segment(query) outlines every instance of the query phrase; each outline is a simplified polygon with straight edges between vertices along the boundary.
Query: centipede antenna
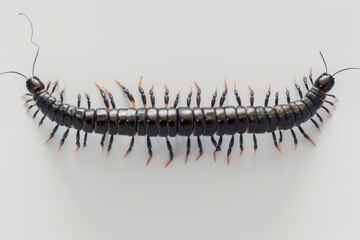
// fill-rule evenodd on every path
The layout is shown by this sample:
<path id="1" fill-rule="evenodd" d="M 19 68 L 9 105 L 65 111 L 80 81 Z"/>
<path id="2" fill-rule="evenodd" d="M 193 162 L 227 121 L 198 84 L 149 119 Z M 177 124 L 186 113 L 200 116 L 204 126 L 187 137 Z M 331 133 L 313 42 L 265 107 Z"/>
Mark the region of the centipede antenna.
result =
<path id="1" fill-rule="evenodd" d="M 334 76 L 339 73 L 344 71 L 351 70 L 360 70 L 360 68 L 348 67 L 350 68 L 345 68 L 338 71 L 331 75 Z"/>
<path id="2" fill-rule="evenodd" d="M 27 80 L 28 78 L 24 75 L 21 73 L 14 71 L 8 71 L 0 73 L 0 75 L 14 73 L 12 74 L 17 74 L 23 77 Z"/>
<path id="3" fill-rule="evenodd" d="M 325 66 L 326 72 L 327 75 L 328 70 L 326 62 L 323 55 L 321 51 L 319 51 L 320 54 Z"/>
<path id="4" fill-rule="evenodd" d="M 39 52 L 40 48 L 39 45 L 38 45 L 34 42 L 33 41 L 33 25 L 30 19 L 27 15 L 23 13 L 19 13 L 19 15 L 21 15 L 25 16 L 28 20 L 30 24 L 31 28 L 31 35 L 30 39 L 31 43 L 37 47 L 37 51 L 36 55 L 34 59 L 32 71 L 33 78 L 35 76 L 34 74 L 34 70 L 36 62 Z"/>

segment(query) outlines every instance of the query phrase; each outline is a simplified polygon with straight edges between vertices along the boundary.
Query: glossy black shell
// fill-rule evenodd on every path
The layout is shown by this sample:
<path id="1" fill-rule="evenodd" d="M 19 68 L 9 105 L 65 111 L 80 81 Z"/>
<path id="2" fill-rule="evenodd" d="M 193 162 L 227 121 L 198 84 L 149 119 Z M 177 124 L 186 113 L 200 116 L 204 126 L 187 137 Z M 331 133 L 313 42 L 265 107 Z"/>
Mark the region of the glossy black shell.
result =
<path id="1" fill-rule="evenodd" d="M 317 88 L 313 87 L 302 99 L 285 104 L 280 104 L 272 107 L 270 106 L 239 106 L 235 107 L 231 106 L 219 107 L 213 108 L 209 107 L 197 108 L 184 107 L 172 108 L 129 108 L 109 109 L 103 108 L 91 109 L 79 108 L 67 104 L 63 104 L 53 97 L 46 91 L 36 96 L 36 106 L 51 120 L 62 126 L 70 127 L 90 133 L 105 134 L 134 136 L 136 134 L 143 136 L 188 136 L 192 135 L 199 136 L 226 135 L 232 135 L 236 133 L 258 133 L 272 132 L 278 129 L 286 130 L 297 126 L 310 119 L 322 105 L 327 94 Z"/>

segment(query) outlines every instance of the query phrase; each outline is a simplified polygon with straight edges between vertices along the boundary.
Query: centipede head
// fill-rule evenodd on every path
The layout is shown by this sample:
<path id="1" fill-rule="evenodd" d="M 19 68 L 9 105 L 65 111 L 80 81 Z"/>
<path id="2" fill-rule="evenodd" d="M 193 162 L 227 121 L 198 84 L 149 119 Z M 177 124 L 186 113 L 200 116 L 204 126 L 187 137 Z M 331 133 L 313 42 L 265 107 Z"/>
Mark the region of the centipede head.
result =
<path id="1" fill-rule="evenodd" d="M 39 92 L 45 89 L 45 85 L 43 83 L 38 77 L 35 76 L 30 78 L 26 80 L 26 86 L 29 92 L 32 94 Z"/>
<path id="2" fill-rule="evenodd" d="M 317 88 L 322 91 L 326 93 L 330 91 L 333 87 L 335 83 L 335 80 L 333 76 L 329 74 L 325 73 L 323 73 L 315 80 L 314 85 Z"/>

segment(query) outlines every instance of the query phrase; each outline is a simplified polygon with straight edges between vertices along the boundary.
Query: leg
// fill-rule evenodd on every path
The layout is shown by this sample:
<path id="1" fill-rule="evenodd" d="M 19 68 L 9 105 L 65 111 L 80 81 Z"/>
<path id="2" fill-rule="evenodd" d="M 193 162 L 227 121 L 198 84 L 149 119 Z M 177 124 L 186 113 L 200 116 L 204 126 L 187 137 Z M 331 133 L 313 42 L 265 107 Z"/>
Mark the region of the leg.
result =
<path id="1" fill-rule="evenodd" d="M 189 153 L 190 155 L 190 151 L 191 143 L 189 135 L 187 138 L 186 150 L 185 165 L 187 164 Z"/>
<path id="2" fill-rule="evenodd" d="M 313 85 L 312 71 L 312 67 L 310 67 L 309 74 L 309 78 L 312 85 Z"/>
<path id="3" fill-rule="evenodd" d="M 303 96 L 303 92 L 302 94 L 301 88 L 296 82 L 296 80 L 294 80 L 294 83 L 297 90 L 300 98 L 304 97 Z"/>
<path id="4" fill-rule="evenodd" d="M 233 134 L 230 140 L 229 145 L 227 152 L 227 164 L 229 167 L 230 161 L 230 156 L 232 149 L 232 148 L 234 144 L 234 136 Z"/>
<path id="5" fill-rule="evenodd" d="M 123 157 L 124 158 L 128 157 L 127 156 L 132 150 L 134 143 L 134 136 L 132 136 L 129 146 L 126 152 Z"/>
<path id="6" fill-rule="evenodd" d="M 286 86 L 286 93 L 287 103 L 290 103 L 290 93 L 288 89 L 287 88 Z"/>
<path id="7" fill-rule="evenodd" d="M 211 137 L 211 141 L 215 148 L 215 149 L 213 153 L 213 157 L 216 162 L 216 153 L 217 143 L 213 135 Z"/>
<path id="8" fill-rule="evenodd" d="M 84 136 L 83 143 L 83 148 L 85 148 L 87 144 L 87 137 L 88 133 L 86 131 Z"/>
<path id="9" fill-rule="evenodd" d="M 152 158 L 153 154 L 152 150 L 152 146 L 151 141 L 149 136 L 147 136 L 147 141 L 148 155 L 149 155 L 147 161 L 146 165 L 148 166 Z"/>
<path id="10" fill-rule="evenodd" d="M 54 136 L 58 129 L 59 125 L 56 125 L 52 131 L 48 139 L 47 139 L 45 143 L 48 143 Z"/>
<path id="11" fill-rule="evenodd" d="M 102 149 L 102 152 L 104 152 L 104 145 L 106 144 L 104 144 L 106 136 L 106 132 L 105 134 L 102 135 L 104 136 L 102 136 L 100 144 Z"/>
<path id="12" fill-rule="evenodd" d="M 26 104 L 32 101 L 33 101 L 33 99 L 29 99 L 27 100 L 26 100 L 24 104 Z"/>
<path id="13" fill-rule="evenodd" d="M 278 105 L 279 101 L 279 94 L 278 90 L 275 94 L 275 105 Z"/>
<path id="14" fill-rule="evenodd" d="M 319 125 L 313 118 L 310 118 L 311 122 L 312 122 L 319 132 L 321 132 Z"/>
<path id="15" fill-rule="evenodd" d="M 264 105 L 264 106 L 268 106 L 269 98 L 271 94 L 271 88 L 269 84 L 268 90 L 266 94 Z"/>
<path id="16" fill-rule="evenodd" d="M 33 119 L 35 119 L 40 110 L 40 109 L 41 108 L 37 109 L 33 115 Z"/>
<path id="17" fill-rule="evenodd" d="M 45 90 L 48 91 L 51 85 L 51 80 L 48 81 L 48 82 Z"/>
<path id="18" fill-rule="evenodd" d="M 151 102 L 152 108 L 155 108 L 155 99 L 153 90 L 154 86 L 153 84 L 151 88 L 149 91 L 150 98 Z"/>
<path id="19" fill-rule="evenodd" d="M 272 132 L 272 136 L 274 144 L 274 145 L 277 149 L 280 153 L 281 152 L 280 147 L 277 141 L 275 132 Z"/>
<path id="20" fill-rule="evenodd" d="M 212 97 L 211 103 L 211 107 L 214 108 L 216 102 L 217 94 L 217 88 L 216 88 L 214 93 Z"/>
<path id="21" fill-rule="evenodd" d="M 279 145 L 283 140 L 283 136 L 281 130 L 277 130 L 279 131 Z"/>
<path id="22" fill-rule="evenodd" d="M 324 124 L 323 119 L 320 114 L 316 113 L 315 114 L 318 118 L 321 123 Z"/>
<path id="23" fill-rule="evenodd" d="M 143 103 L 143 108 L 146 108 L 147 103 L 146 102 L 146 96 L 142 87 L 141 88 L 142 82 L 142 75 L 139 80 L 138 87 L 139 93 L 141 94 L 141 98 Z"/>
<path id="24" fill-rule="evenodd" d="M 236 81 L 234 84 L 234 94 L 236 98 L 236 100 L 238 104 L 238 106 L 241 106 L 241 99 L 236 88 Z"/>
<path id="25" fill-rule="evenodd" d="M 321 106 L 328 114 L 331 118 L 332 116 L 332 115 L 329 109 L 323 106 Z"/>
<path id="26" fill-rule="evenodd" d="M 333 98 L 336 100 L 338 100 L 336 96 L 331 94 L 326 94 L 326 96 Z"/>
<path id="27" fill-rule="evenodd" d="M 222 94 L 221 99 L 220 97 L 219 107 L 222 107 L 225 100 L 228 89 L 227 83 L 225 79 L 224 81 L 225 87 L 225 89 Z"/>
<path id="28" fill-rule="evenodd" d="M 303 81 L 307 90 L 308 92 L 309 90 L 309 89 L 306 76 L 304 76 Z"/>
<path id="29" fill-rule="evenodd" d="M 65 88 L 62 90 L 61 90 L 60 94 L 60 98 L 61 104 L 63 104 L 64 98 L 64 96 Z"/>
<path id="30" fill-rule="evenodd" d="M 135 101 L 133 96 L 129 91 L 123 84 L 116 80 L 116 81 L 120 87 L 121 87 L 123 91 L 127 96 L 132 105 L 133 108 L 136 108 Z"/>
<path id="31" fill-rule="evenodd" d="M 332 107 L 336 107 L 336 105 L 334 103 L 327 100 L 324 100 L 324 102 L 332 106 Z"/>
<path id="32" fill-rule="evenodd" d="M 165 108 L 168 108 L 169 98 L 169 90 L 166 85 L 163 86 L 165 87 L 164 100 Z"/>
<path id="33" fill-rule="evenodd" d="M 222 135 L 221 137 L 220 135 L 219 139 L 217 143 L 214 137 L 215 136 L 211 136 L 211 141 L 215 148 L 214 152 L 213 153 L 213 157 L 215 162 L 216 160 L 216 152 L 221 151 L 221 147 L 223 139 Z"/>
<path id="34" fill-rule="evenodd" d="M 256 154 L 257 148 L 258 148 L 256 136 L 257 135 L 253 134 L 254 149 L 254 154 Z"/>
<path id="35" fill-rule="evenodd" d="M 192 92 L 192 88 L 191 86 L 187 97 L 187 107 L 190 107 L 191 103 Z"/>
<path id="36" fill-rule="evenodd" d="M 180 92 L 178 92 L 175 98 L 174 102 L 173 107 L 176 108 L 178 104 L 180 96 Z"/>
<path id="37" fill-rule="evenodd" d="M 108 112 L 110 107 L 109 105 L 109 102 L 106 96 L 106 94 L 103 87 L 101 87 L 95 82 L 96 87 L 98 88 L 103 99 L 105 106 L 107 110 Z"/>
<path id="38" fill-rule="evenodd" d="M 37 105 L 35 104 L 28 106 L 28 108 L 26 109 L 26 113 L 27 112 L 35 106 Z"/>
<path id="39" fill-rule="evenodd" d="M 195 159 L 197 160 L 202 156 L 203 152 L 202 143 L 200 138 L 198 135 L 197 140 L 197 142 L 199 150 L 199 154 L 197 158 Z"/>
<path id="40" fill-rule="evenodd" d="M 113 109 L 116 108 L 115 102 L 112 94 L 108 89 L 104 88 L 104 89 L 108 95 L 111 103 L 111 105 Z M 105 102 L 105 99 L 104 100 Z"/>
<path id="41" fill-rule="evenodd" d="M 55 91 L 58 85 L 58 79 L 54 84 L 51 92 L 50 95 L 52 95 Z"/>
<path id="42" fill-rule="evenodd" d="M 248 86 L 250 93 L 250 105 L 253 106 L 254 104 L 254 92 L 250 85 Z"/>
<path id="43" fill-rule="evenodd" d="M 295 149 L 296 150 L 297 149 L 297 145 L 298 141 L 295 133 L 293 129 L 291 128 L 290 130 L 294 141 Z"/>
<path id="44" fill-rule="evenodd" d="M 76 143 L 77 149 L 76 147 L 75 152 L 79 151 L 80 149 L 80 130 L 77 130 L 76 137 Z M 81 104 L 81 96 L 79 93 L 77 96 L 77 107 L 79 108 Z M 86 145 L 86 141 L 84 141 L 84 148 Z M 87 134 L 86 132 L 85 134 Z M 61 94 L 60 95 L 61 97 Z M 63 101 L 63 98 L 62 99 Z"/>
<path id="45" fill-rule="evenodd" d="M 169 158 L 168 162 L 164 165 L 164 169 L 168 167 L 168 166 L 173 160 L 173 153 L 172 146 L 167 136 L 166 138 L 166 143 L 169 153 Z"/>
<path id="46" fill-rule="evenodd" d="M 87 100 L 88 109 L 92 108 L 91 107 L 91 104 L 90 97 L 85 91 L 85 95 Z"/>
<path id="47" fill-rule="evenodd" d="M 43 123 L 46 118 L 46 115 L 44 115 L 39 122 L 38 126 L 40 127 Z"/>
<path id="48" fill-rule="evenodd" d="M 113 139 L 114 135 L 111 135 L 107 149 L 106 157 L 108 157 L 110 151 L 112 147 L 113 141 Z"/>
<path id="49" fill-rule="evenodd" d="M 298 126 L 298 127 L 300 131 L 303 135 L 305 139 L 309 140 L 314 146 L 316 146 L 315 142 L 307 135 L 301 126 Z"/>
<path id="50" fill-rule="evenodd" d="M 76 153 L 80 148 L 80 130 L 78 130 L 76 134 L 76 144 L 77 148 L 75 150 Z"/>
<path id="51" fill-rule="evenodd" d="M 77 96 L 77 107 L 80 108 L 81 102 L 81 97 L 80 92 Z"/>
<path id="52" fill-rule="evenodd" d="M 58 146 L 58 151 L 60 151 L 63 144 L 64 144 L 69 132 L 69 129 L 71 128 L 68 128 L 63 135 L 62 139 L 60 141 L 59 148 Z"/>
<path id="53" fill-rule="evenodd" d="M 196 103 L 197 101 L 197 107 L 200 107 L 201 99 L 201 88 L 199 86 L 196 82 L 194 82 L 197 90 Z"/>
<path id="54" fill-rule="evenodd" d="M 241 156 L 244 150 L 243 145 L 243 136 L 244 135 L 240 134 L 239 141 L 240 152 L 239 157 Z"/>

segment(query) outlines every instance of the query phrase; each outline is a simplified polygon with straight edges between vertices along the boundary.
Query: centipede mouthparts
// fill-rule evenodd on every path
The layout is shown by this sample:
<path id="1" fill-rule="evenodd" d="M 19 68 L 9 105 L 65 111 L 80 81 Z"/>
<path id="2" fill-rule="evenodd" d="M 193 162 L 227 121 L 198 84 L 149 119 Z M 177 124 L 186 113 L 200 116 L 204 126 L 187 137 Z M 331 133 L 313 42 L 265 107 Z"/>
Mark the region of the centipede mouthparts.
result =
<path id="1" fill-rule="evenodd" d="M 335 106 L 329 99 L 336 99 L 335 95 L 329 94 L 335 83 L 335 75 L 343 71 L 360 68 L 344 68 L 332 74 L 328 73 L 325 60 L 321 52 L 320 53 L 325 66 L 325 72 L 313 80 L 311 68 L 307 77 L 302 78 L 307 92 L 302 91 L 299 85 L 295 81 L 295 86 L 299 96 L 299 100 L 290 100 L 290 90 L 286 89 L 286 103 L 279 103 L 279 93 L 275 92 L 275 105 L 270 106 L 269 101 L 271 93 L 270 87 L 265 95 L 264 106 L 254 106 L 254 92 L 249 86 L 250 98 L 250 105 L 244 106 L 235 85 L 233 92 L 237 102 L 237 106 L 223 106 L 228 92 L 228 84 L 224 81 L 225 89 L 221 94 L 217 105 L 217 90 L 213 95 L 209 106 L 203 106 L 201 99 L 201 88 L 195 81 L 196 94 L 195 99 L 196 107 L 191 107 L 193 93 L 191 87 L 187 97 L 186 106 L 178 106 L 180 93 L 177 93 L 173 104 L 169 103 L 169 90 L 165 84 L 164 107 L 159 108 L 155 107 L 155 99 L 153 87 L 148 92 L 150 102 L 147 102 L 147 95 L 142 86 L 142 76 L 139 81 L 138 90 L 141 98 L 142 106 L 137 108 L 134 96 L 119 80 L 117 83 L 133 106 L 129 108 L 117 108 L 113 94 L 107 89 L 95 83 L 100 93 L 104 103 L 104 107 L 92 108 L 90 96 L 85 93 L 85 99 L 87 107 L 81 107 L 82 97 L 78 94 L 76 106 L 64 102 L 64 90 L 60 91 L 59 98 L 52 96 L 58 86 L 57 80 L 52 87 L 50 83 L 46 85 L 35 75 L 34 70 L 40 47 L 32 41 L 33 31 L 33 26 L 27 15 L 19 13 L 28 19 L 31 27 L 31 43 L 37 47 L 37 51 L 32 68 L 32 77 L 27 77 L 23 74 L 16 71 L 7 71 L 0 74 L 16 74 L 26 79 L 26 87 L 28 91 L 25 95 L 31 98 L 25 102 L 30 104 L 27 109 L 38 108 L 33 114 L 34 119 L 41 111 L 43 115 L 39 122 L 39 127 L 47 119 L 56 123 L 47 141 L 51 140 L 62 126 L 64 131 L 59 144 L 59 151 L 65 142 L 71 129 L 76 130 L 76 150 L 86 146 L 89 133 L 93 133 L 102 135 L 100 144 L 108 156 L 112 148 L 114 136 L 119 135 L 130 136 L 129 146 L 124 156 L 125 158 L 132 150 L 136 136 L 142 136 L 146 137 L 148 153 L 147 166 L 150 162 L 153 155 L 151 137 L 164 137 L 169 155 L 169 159 L 164 167 L 166 168 L 174 159 L 173 148 L 168 137 L 186 136 L 185 164 L 187 163 L 191 147 L 191 136 L 196 139 L 198 154 L 196 160 L 203 156 L 202 137 L 209 137 L 214 147 L 213 157 L 216 161 L 216 152 L 221 151 L 224 135 L 230 135 L 230 140 L 227 147 L 227 164 L 230 164 L 230 155 L 234 146 L 235 134 L 239 139 L 240 156 L 244 150 L 243 139 L 245 134 L 251 135 L 253 142 L 253 151 L 258 149 L 256 134 L 267 134 L 271 135 L 274 147 L 281 152 L 280 144 L 283 140 L 283 131 L 290 131 L 296 149 L 298 142 L 296 131 L 315 146 L 315 143 L 301 125 L 309 120 L 320 131 L 319 122 L 323 124 L 323 119 L 319 112 L 320 108 L 330 115 L 332 114 L 326 105 Z M 106 147 L 105 140 L 107 133 L 110 137 Z"/>

